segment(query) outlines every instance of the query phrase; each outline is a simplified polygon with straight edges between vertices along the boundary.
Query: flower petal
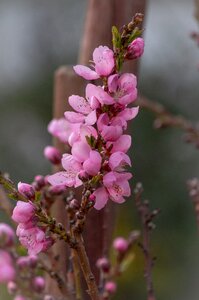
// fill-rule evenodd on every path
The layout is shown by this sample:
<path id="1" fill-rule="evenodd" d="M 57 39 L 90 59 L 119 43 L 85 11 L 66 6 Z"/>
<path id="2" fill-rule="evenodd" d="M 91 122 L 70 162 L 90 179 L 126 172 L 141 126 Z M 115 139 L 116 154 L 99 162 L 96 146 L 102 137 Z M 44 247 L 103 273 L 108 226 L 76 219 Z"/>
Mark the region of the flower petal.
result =
<path id="1" fill-rule="evenodd" d="M 86 114 L 88 114 L 92 111 L 90 106 L 87 100 L 84 98 L 77 95 L 74 95 L 70 96 L 68 100 L 70 105 L 75 111 L 80 113 L 88 115 Z"/>
<path id="2" fill-rule="evenodd" d="M 94 208 L 98 210 L 101 210 L 106 204 L 108 200 L 108 194 L 105 188 L 104 187 L 100 187 L 102 188 L 99 188 L 93 193 L 96 198 Z"/>
<path id="3" fill-rule="evenodd" d="M 77 74 L 87 80 L 94 80 L 99 78 L 100 77 L 96 72 L 92 70 L 88 67 L 81 65 L 77 65 L 73 67 L 73 68 L 76 73 Z"/>

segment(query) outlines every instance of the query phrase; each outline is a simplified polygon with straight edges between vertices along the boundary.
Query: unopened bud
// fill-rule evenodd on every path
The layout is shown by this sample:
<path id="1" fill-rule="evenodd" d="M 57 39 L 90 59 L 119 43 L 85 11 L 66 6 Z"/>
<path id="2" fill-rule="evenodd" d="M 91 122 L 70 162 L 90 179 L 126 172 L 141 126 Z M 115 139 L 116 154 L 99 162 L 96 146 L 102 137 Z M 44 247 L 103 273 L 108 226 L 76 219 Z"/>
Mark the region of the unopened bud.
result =
<path id="1" fill-rule="evenodd" d="M 51 163 L 56 165 L 61 163 L 62 154 L 61 153 L 58 149 L 52 146 L 48 146 L 46 147 L 45 147 L 44 151 L 44 155 Z"/>
<path id="2" fill-rule="evenodd" d="M 45 279 L 43 277 L 39 276 L 38 276 L 34 278 L 33 281 L 33 287 L 36 292 L 42 292 L 44 290 L 45 286 Z"/>
<path id="3" fill-rule="evenodd" d="M 10 281 L 9 283 L 8 281 L 7 287 L 8 293 L 11 295 L 15 294 L 17 290 L 17 285 L 14 281 Z"/>
<path id="4" fill-rule="evenodd" d="M 101 269 L 104 273 L 108 273 L 110 269 L 110 263 L 107 258 L 103 257 L 101 258 L 99 258 L 96 263 L 97 268 Z"/>
<path id="5" fill-rule="evenodd" d="M 35 191 L 32 186 L 32 185 L 25 183 L 19 182 L 18 185 L 18 189 L 19 193 L 20 193 L 26 197 L 30 200 L 34 200 L 35 196 Z"/>
<path id="6" fill-rule="evenodd" d="M 108 293 L 113 294 L 116 292 L 117 288 L 117 286 L 115 282 L 113 281 L 108 281 L 107 283 L 106 281 L 105 288 L 105 289 Z"/>
<path id="7" fill-rule="evenodd" d="M 121 253 L 127 252 L 126 251 L 128 248 L 128 241 L 122 237 L 119 237 L 115 239 L 113 243 L 113 248 L 117 251 Z"/>
<path id="8" fill-rule="evenodd" d="M 13 299 L 16 300 L 27 300 L 24 296 L 20 295 L 18 295 Z"/>
<path id="9" fill-rule="evenodd" d="M 13 229 L 8 225 L 4 223 L 0 223 L 0 245 L 2 248 L 7 247 L 13 246 L 15 238 L 15 235 Z"/>
<path id="10" fill-rule="evenodd" d="M 45 186 L 46 182 L 45 181 L 45 177 L 41 175 L 37 175 L 36 177 L 35 175 L 34 182 L 36 190 L 39 190 Z"/>
<path id="11" fill-rule="evenodd" d="M 126 56 L 125 54 L 125 58 L 130 59 L 134 59 L 138 58 L 143 54 L 144 50 L 144 40 L 141 38 L 136 38 L 136 39 L 132 41 L 130 45 L 128 46 Z"/>

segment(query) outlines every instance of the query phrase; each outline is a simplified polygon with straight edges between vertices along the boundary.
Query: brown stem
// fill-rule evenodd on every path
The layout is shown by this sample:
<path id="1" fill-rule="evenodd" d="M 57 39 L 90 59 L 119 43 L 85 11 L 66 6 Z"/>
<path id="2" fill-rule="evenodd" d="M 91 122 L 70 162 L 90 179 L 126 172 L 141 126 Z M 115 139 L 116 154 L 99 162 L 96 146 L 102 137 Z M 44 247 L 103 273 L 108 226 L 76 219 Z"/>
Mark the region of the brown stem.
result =
<path id="1" fill-rule="evenodd" d="M 79 262 L 85 279 L 88 287 L 88 293 L 90 296 L 92 300 L 98 300 L 100 299 L 98 289 L 96 283 L 95 278 L 91 270 L 90 265 L 87 254 L 85 249 L 84 242 L 82 235 L 79 233 L 77 233 L 76 236 L 77 246 L 75 249 L 76 252 L 79 259 Z"/>
<path id="2" fill-rule="evenodd" d="M 143 251 L 145 260 L 145 270 L 144 275 L 146 280 L 147 290 L 147 300 L 156 300 L 153 283 L 152 275 L 152 271 L 154 264 L 154 257 L 152 256 L 150 247 L 151 247 L 150 243 L 150 239 L 151 231 L 154 227 L 155 226 L 152 221 L 153 221 L 154 217 L 159 213 L 159 210 L 155 210 L 151 212 L 150 210 L 148 201 L 142 201 L 141 196 L 143 191 L 142 184 L 138 183 L 134 192 L 135 192 L 135 201 L 136 207 L 140 216 L 142 228 L 142 241 L 139 245 Z"/>

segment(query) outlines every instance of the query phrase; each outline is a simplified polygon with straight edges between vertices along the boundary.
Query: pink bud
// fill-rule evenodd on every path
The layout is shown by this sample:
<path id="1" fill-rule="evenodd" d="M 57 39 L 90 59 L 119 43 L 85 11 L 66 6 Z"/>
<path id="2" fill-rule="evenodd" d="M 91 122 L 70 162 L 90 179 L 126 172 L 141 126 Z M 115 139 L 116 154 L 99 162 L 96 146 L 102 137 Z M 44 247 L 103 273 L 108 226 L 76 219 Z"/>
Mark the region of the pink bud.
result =
<path id="1" fill-rule="evenodd" d="M 101 258 L 99 258 L 96 263 L 96 266 L 100 269 L 105 273 L 108 273 L 110 269 L 110 264 L 107 258 L 103 257 Z"/>
<path id="2" fill-rule="evenodd" d="M 60 151 L 56 148 L 52 146 L 48 146 L 46 147 L 45 147 L 44 151 L 44 155 L 51 163 L 57 165 L 55 164 L 60 164 L 61 162 L 62 155 Z"/>
<path id="3" fill-rule="evenodd" d="M 142 38 L 138 38 L 136 39 L 128 46 L 127 51 L 126 58 L 129 59 L 134 59 L 138 58 L 143 54 L 144 50 L 144 40 Z"/>
<path id="4" fill-rule="evenodd" d="M 112 281 L 108 281 L 107 283 L 106 281 L 105 288 L 105 289 L 108 293 L 113 294 L 116 292 L 117 288 L 117 287 L 116 283 Z"/>
<path id="5" fill-rule="evenodd" d="M 41 188 L 45 186 L 46 182 L 45 181 L 45 177 L 41 175 L 37 175 L 36 177 L 35 175 L 34 181 L 36 188 L 36 190 L 40 190 Z"/>
<path id="6" fill-rule="evenodd" d="M 49 189 L 49 192 L 53 195 L 60 195 L 64 192 L 66 191 L 66 186 L 64 185 L 59 185 L 55 186 L 51 186 Z"/>
<path id="7" fill-rule="evenodd" d="M 49 295 L 45 295 L 44 300 L 55 300 L 55 298 L 53 296 Z"/>
<path id="8" fill-rule="evenodd" d="M 21 295 L 17 295 L 14 299 L 15 300 L 26 300 L 26 298 L 25 297 Z"/>
<path id="9" fill-rule="evenodd" d="M 8 247 L 13 246 L 15 238 L 15 235 L 13 229 L 8 225 L 4 223 L 0 223 L 0 246 L 3 247 Z"/>
<path id="10" fill-rule="evenodd" d="M 20 201 L 18 201 L 16 206 L 15 207 L 13 211 L 12 218 L 15 222 L 20 223 L 26 223 L 30 221 L 33 217 L 34 216 L 35 208 L 31 203 Z"/>
<path id="11" fill-rule="evenodd" d="M 114 249 L 118 251 L 119 252 L 123 253 L 126 252 L 127 248 L 128 250 L 128 241 L 122 237 L 119 237 L 115 239 L 113 243 L 113 245 Z"/>
<path id="12" fill-rule="evenodd" d="M 91 201 L 94 201 L 95 203 L 96 197 L 94 194 L 91 194 L 89 197 L 90 202 Z"/>
<path id="13" fill-rule="evenodd" d="M 35 192 L 32 186 L 32 185 L 20 182 L 18 184 L 18 189 L 19 193 L 20 193 L 26 197 L 30 200 L 33 200 L 35 197 Z"/>
<path id="14" fill-rule="evenodd" d="M 10 281 L 9 283 L 8 281 L 7 287 L 8 293 L 11 295 L 15 294 L 17 290 L 17 285 L 14 281 Z"/>
<path id="15" fill-rule="evenodd" d="M 45 286 L 45 279 L 43 277 L 39 276 L 38 276 L 34 278 L 33 281 L 33 287 L 36 292 L 42 292 L 44 290 Z"/>

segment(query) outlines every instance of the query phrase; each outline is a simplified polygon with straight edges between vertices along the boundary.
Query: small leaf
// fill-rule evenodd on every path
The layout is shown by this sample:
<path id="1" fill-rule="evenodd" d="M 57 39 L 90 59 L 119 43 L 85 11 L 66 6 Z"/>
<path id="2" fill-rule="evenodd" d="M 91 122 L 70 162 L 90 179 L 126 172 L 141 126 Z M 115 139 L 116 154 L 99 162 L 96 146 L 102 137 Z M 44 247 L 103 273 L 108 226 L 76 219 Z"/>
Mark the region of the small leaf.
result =
<path id="1" fill-rule="evenodd" d="M 121 264 L 121 269 L 120 267 L 121 272 L 122 272 L 126 271 L 134 259 L 134 257 L 135 257 L 133 253 L 129 253 L 125 258 Z"/>
<path id="2" fill-rule="evenodd" d="M 36 202 L 40 202 L 41 198 L 41 192 L 37 191 L 35 193 L 35 200 Z"/>
<path id="3" fill-rule="evenodd" d="M 131 35 L 129 36 L 128 40 L 128 44 L 129 44 L 138 37 L 140 37 L 143 32 L 143 30 L 140 30 L 140 29 L 136 27 L 133 31 Z"/>
<path id="4" fill-rule="evenodd" d="M 119 49 L 121 48 L 121 36 L 116 26 L 112 26 L 112 41 L 114 48 Z"/>

